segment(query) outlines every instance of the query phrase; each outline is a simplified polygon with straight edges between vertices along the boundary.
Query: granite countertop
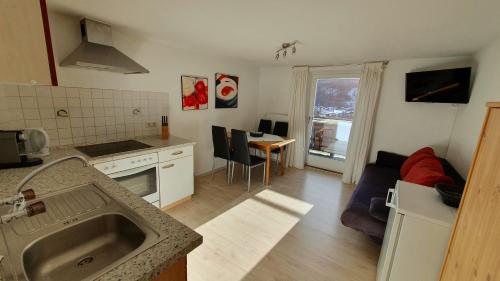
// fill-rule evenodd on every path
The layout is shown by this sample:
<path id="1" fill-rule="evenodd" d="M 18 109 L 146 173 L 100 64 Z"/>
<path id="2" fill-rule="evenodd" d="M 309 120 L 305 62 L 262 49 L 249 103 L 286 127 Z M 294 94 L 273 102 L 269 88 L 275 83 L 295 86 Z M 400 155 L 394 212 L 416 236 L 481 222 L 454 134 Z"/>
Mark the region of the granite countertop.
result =
<path id="1" fill-rule="evenodd" d="M 201 244 L 203 239 L 201 235 L 176 220 L 120 185 L 115 181 L 91 167 L 84 167 L 79 160 L 70 160 L 46 169 L 26 184 L 25 189 L 32 188 L 39 196 L 69 187 L 95 182 L 115 197 L 123 202 L 148 221 L 160 231 L 166 234 L 164 239 L 150 248 L 95 279 L 100 281 L 109 280 L 119 280 L 123 281 L 134 280 L 150 280 Z M 157 151 L 163 149 L 195 144 L 194 142 L 184 139 L 171 136 L 168 140 L 163 140 L 159 137 L 151 137 L 137 138 L 135 139 L 154 147 L 130 153 L 122 153 L 108 156 L 93 158 L 85 157 L 94 163 Z M 26 175 L 36 167 L 23 168 L 0 170 L 0 197 L 13 195 L 15 187 L 22 179 Z M 51 149 L 51 154 L 43 158 L 45 163 L 62 157 L 76 154 L 84 155 L 71 147 Z"/>

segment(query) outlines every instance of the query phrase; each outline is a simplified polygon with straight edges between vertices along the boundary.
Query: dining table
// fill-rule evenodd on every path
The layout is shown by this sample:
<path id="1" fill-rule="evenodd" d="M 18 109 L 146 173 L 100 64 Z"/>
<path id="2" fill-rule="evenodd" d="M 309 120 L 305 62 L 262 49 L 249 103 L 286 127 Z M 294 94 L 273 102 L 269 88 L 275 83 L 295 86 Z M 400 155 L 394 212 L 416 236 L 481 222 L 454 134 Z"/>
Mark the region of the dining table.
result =
<path id="1" fill-rule="evenodd" d="M 282 177 L 285 173 L 285 147 L 292 143 L 296 140 L 292 138 L 286 138 L 275 135 L 269 134 L 265 134 L 261 137 L 255 137 L 251 136 L 249 132 L 247 132 L 247 137 L 249 145 L 252 148 L 264 151 L 266 156 L 266 164 L 265 185 L 269 187 L 270 181 L 270 172 L 271 156 L 271 152 L 276 149 L 279 149 L 280 165 L 280 174 Z"/>

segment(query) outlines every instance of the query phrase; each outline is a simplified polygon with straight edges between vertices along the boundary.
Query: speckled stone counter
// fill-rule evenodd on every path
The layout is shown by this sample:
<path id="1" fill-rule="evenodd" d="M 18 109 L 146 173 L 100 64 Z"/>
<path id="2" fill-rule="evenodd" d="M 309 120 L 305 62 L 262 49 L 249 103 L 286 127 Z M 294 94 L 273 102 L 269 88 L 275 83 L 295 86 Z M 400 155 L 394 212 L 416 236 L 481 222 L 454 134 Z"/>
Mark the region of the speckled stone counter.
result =
<path id="1" fill-rule="evenodd" d="M 166 234 L 165 239 L 141 253 L 118 266 L 96 279 L 101 281 L 108 280 L 119 280 L 123 281 L 134 280 L 150 280 L 184 256 L 202 243 L 202 236 L 171 217 L 120 185 L 115 181 L 91 167 L 84 167 L 79 160 L 69 160 L 49 168 L 32 179 L 25 187 L 34 189 L 37 194 L 41 195 L 66 188 L 92 182 L 96 182 L 102 187 L 142 216 L 160 231 Z M 95 158 L 86 157 L 95 163 L 112 159 L 122 158 L 143 153 L 149 153 L 165 149 L 194 144 L 188 140 L 172 137 L 167 140 L 162 140 L 158 137 L 139 138 L 137 140 L 153 146 L 152 148 L 136 151 Z M 34 168 L 24 168 L 0 170 L 0 196 L 5 197 L 13 194 L 17 183 Z M 52 149 L 50 155 L 44 158 L 44 163 L 69 155 L 84 155 L 71 147 Z"/>

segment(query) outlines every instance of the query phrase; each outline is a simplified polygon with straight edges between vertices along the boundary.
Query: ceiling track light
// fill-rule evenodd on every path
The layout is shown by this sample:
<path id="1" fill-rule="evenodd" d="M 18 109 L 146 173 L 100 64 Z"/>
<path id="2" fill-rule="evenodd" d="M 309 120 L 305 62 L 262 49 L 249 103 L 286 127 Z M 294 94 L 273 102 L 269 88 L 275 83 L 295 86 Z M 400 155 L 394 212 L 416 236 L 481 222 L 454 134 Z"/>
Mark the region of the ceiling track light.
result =
<path id="1" fill-rule="evenodd" d="M 281 53 L 281 57 L 284 58 L 286 57 L 288 53 L 288 49 L 291 48 L 291 51 L 292 55 L 295 55 L 297 50 L 296 51 L 296 46 L 295 46 L 298 41 L 296 39 L 295 41 L 284 43 L 282 43 L 281 47 L 277 50 L 275 56 L 275 60 L 279 60 L 280 56 L 280 51 Z"/>

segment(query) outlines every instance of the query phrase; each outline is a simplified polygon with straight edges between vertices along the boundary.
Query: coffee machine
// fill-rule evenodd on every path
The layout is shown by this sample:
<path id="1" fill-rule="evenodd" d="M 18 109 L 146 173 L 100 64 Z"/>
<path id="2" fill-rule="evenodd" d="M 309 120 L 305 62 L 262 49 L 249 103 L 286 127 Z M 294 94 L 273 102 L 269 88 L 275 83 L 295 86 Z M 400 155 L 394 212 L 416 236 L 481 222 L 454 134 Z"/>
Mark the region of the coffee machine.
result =
<path id="1" fill-rule="evenodd" d="M 20 130 L 0 130 L 0 169 L 12 168 L 21 167 L 27 167 L 42 164 L 43 160 L 39 158 L 28 157 L 25 144 L 26 140 L 24 132 Z"/>

